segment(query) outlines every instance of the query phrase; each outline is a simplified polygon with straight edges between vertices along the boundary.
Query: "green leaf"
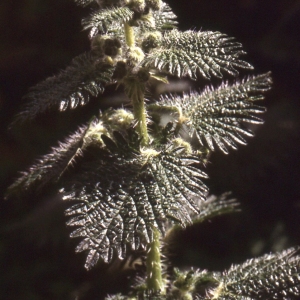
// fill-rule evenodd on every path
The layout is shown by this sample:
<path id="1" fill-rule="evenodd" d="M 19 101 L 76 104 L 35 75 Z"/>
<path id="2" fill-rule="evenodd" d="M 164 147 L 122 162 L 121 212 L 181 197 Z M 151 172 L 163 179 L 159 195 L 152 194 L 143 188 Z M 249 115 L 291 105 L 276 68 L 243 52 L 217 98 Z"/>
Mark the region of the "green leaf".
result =
<path id="1" fill-rule="evenodd" d="M 105 298 L 105 300 L 128 300 L 129 298 L 129 297 L 121 295 L 122 294 L 116 294 L 118 295 L 114 295 L 110 296 L 110 295 Z"/>
<path id="2" fill-rule="evenodd" d="M 231 193 L 227 192 L 219 196 L 212 195 L 208 196 L 206 201 L 204 202 L 199 203 L 200 210 L 200 214 L 192 214 L 191 216 L 193 220 L 193 223 L 197 223 L 202 222 L 206 220 L 208 220 L 216 216 L 235 212 L 239 211 L 239 207 L 238 209 L 239 203 L 236 199 L 232 198 L 233 199 L 228 199 Z"/>
<path id="3" fill-rule="evenodd" d="M 53 147 L 51 153 L 45 155 L 38 159 L 36 163 L 30 167 L 28 171 L 24 172 L 22 176 L 13 183 L 7 190 L 6 196 L 8 197 L 22 194 L 30 190 L 40 191 L 42 188 L 50 183 L 58 182 L 67 170 L 69 171 L 71 167 L 81 159 L 84 153 L 89 146 L 93 145 L 100 148 L 104 145 L 101 136 L 104 133 L 108 134 L 107 125 L 109 126 L 107 118 L 114 118 L 114 114 L 110 112 L 109 110 L 107 114 L 101 115 L 105 122 L 94 117 L 91 120 L 88 124 L 80 127 L 77 131 L 66 138 L 64 142 L 59 142 L 57 147 Z M 120 117 L 120 110 L 118 110 L 114 113 Z M 121 125 L 124 125 L 116 123 L 116 126 Z"/>
<path id="4" fill-rule="evenodd" d="M 264 98 L 262 93 L 270 89 L 272 81 L 270 73 L 250 77 L 240 82 L 237 82 L 232 85 L 224 82 L 217 90 L 211 87 L 204 90 L 201 94 L 193 93 L 184 95 L 183 97 L 175 96 L 168 97 L 164 96 L 157 104 L 166 113 L 167 108 L 173 114 L 173 118 L 177 118 L 179 122 L 183 122 L 182 130 L 183 134 L 188 131 L 191 137 L 195 134 L 201 144 L 206 144 L 212 150 L 214 150 L 214 144 L 225 153 L 228 153 L 227 147 L 237 149 L 237 144 L 247 144 L 243 136 L 253 136 L 252 132 L 244 126 L 244 123 L 258 124 L 262 124 L 263 120 L 254 115 L 265 112 L 265 108 L 254 104 L 254 102 Z M 175 108 L 178 113 L 173 113 Z"/>
<path id="5" fill-rule="evenodd" d="M 143 17 L 141 20 L 137 20 L 137 23 L 141 32 L 160 31 L 170 30 L 176 28 L 178 23 L 177 20 L 176 22 L 177 17 L 173 12 L 169 5 L 162 1 L 161 2 L 160 9 L 157 11 L 152 11 L 152 18 L 148 19 L 146 17 L 144 21 Z M 150 22 L 148 20 L 153 20 Z"/>
<path id="6" fill-rule="evenodd" d="M 73 109 L 80 105 L 82 106 L 89 102 L 90 95 L 95 96 L 104 91 L 105 84 L 111 81 L 112 74 L 114 69 L 112 66 L 99 61 L 89 53 L 85 53 L 73 59 L 71 65 L 57 75 L 49 78 L 33 87 L 30 92 L 26 97 L 27 99 L 31 100 L 29 103 L 25 104 L 24 110 L 16 116 L 14 123 L 22 122 L 28 119 L 31 119 L 51 108 L 56 106 L 61 112 L 69 108 Z"/>
<path id="7" fill-rule="evenodd" d="M 244 263 L 240 265 L 233 265 L 228 271 L 224 272 L 219 284 L 217 288 L 209 292 L 210 296 L 204 299 L 220 299 L 224 300 L 249 299 L 275 299 L 288 300 L 299 299 L 300 293 L 300 256 L 296 254 L 300 251 L 294 248 L 289 249 L 278 253 L 264 255 L 258 258 L 248 260 Z M 218 297 L 213 298 L 214 295 L 218 295 Z"/>
<path id="8" fill-rule="evenodd" d="M 122 27 L 124 22 L 128 22 L 133 16 L 133 11 L 126 7 L 113 7 L 115 8 L 101 9 L 94 12 L 87 18 L 83 19 L 82 23 L 85 30 L 89 28 L 90 32 L 89 37 L 92 38 L 99 32 L 102 33 L 106 33 L 111 31 L 110 27 L 114 28 L 118 28 Z"/>
<path id="9" fill-rule="evenodd" d="M 110 261 L 115 250 L 119 257 L 125 257 L 127 243 L 134 249 L 145 246 L 152 241 L 152 233 L 153 227 L 159 229 L 163 235 L 165 231 L 165 224 L 168 219 L 184 226 L 191 223 L 190 211 L 199 212 L 199 207 L 193 199 L 197 196 L 204 201 L 207 189 L 200 178 L 206 178 L 206 174 L 199 170 L 201 161 L 199 157 L 186 154 L 184 149 L 168 145 L 159 149 L 148 148 L 150 149 L 141 148 L 138 136 L 132 132 L 127 137 L 115 131 L 113 139 L 103 135 L 102 139 L 107 148 L 97 155 L 98 159 L 85 166 L 85 171 L 80 174 L 62 190 L 65 200 L 78 201 L 65 212 L 72 218 L 66 223 L 70 226 L 79 226 L 70 236 L 84 238 L 75 251 L 80 252 L 85 250 L 89 251 L 85 267 L 89 269 L 97 262 L 100 257 L 106 262 Z"/>
<path id="10" fill-rule="evenodd" d="M 205 78 L 210 79 L 212 75 L 217 77 L 222 78 L 222 71 L 235 76 L 239 74 L 236 68 L 240 68 L 253 69 L 249 63 L 239 59 L 240 55 L 245 54 L 242 50 L 242 45 L 236 42 L 231 38 L 224 34 L 217 32 L 206 31 L 200 32 L 189 31 L 181 32 L 177 30 L 173 30 L 165 33 L 160 47 L 154 49 L 143 61 L 143 65 L 158 69 L 180 77 L 188 75 L 193 79 L 198 78 L 198 72 Z"/>
<path id="11" fill-rule="evenodd" d="M 150 72 L 150 74 L 151 78 L 152 78 L 163 83 L 168 84 L 169 84 L 169 83 L 168 79 L 164 76 L 161 76 Z"/>
<path id="12" fill-rule="evenodd" d="M 124 1 L 121 0 L 75 0 L 75 2 L 77 5 L 85 7 L 91 4 L 94 4 L 103 7 L 109 7 L 119 5 Z"/>
<path id="13" fill-rule="evenodd" d="M 124 296 L 120 294 L 114 295 L 110 296 L 112 295 L 107 296 L 104 300 L 133 300 L 137 299 L 148 300 L 179 300 L 181 299 L 170 298 L 162 292 L 161 291 L 145 290 L 139 291 L 141 290 L 137 290 L 136 292 L 135 290 L 135 297 L 131 296 Z"/>
<path id="14" fill-rule="evenodd" d="M 75 2 L 77 5 L 85 7 L 91 4 L 92 3 L 97 2 L 97 0 L 75 0 Z"/>
<path id="15" fill-rule="evenodd" d="M 177 17 L 173 12 L 170 6 L 164 2 L 162 0 L 161 2 L 161 6 L 159 10 L 154 12 L 153 11 L 153 15 L 155 23 L 156 30 L 158 30 L 160 31 L 172 29 L 177 27 L 178 22 L 176 21 Z"/>
<path id="16" fill-rule="evenodd" d="M 190 225 L 203 222 L 207 220 L 210 220 L 216 216 L 232 213 L 240 211 L 239 208 L 239 202 L 235 199 L 228 199 L 231 193 L 227 192 L 219 196 L 211 195 L 207 196 L 206 202 L 196 197 L 195 196 L 194 200 L 199 208 L 200 213 L 196 213 L 192 211 L 190 212 L 190 216 L 193 222 L 194 223 Z M 176 239 L 178 232 L 182 232 L 184 229 L 178 226 L 174 226 L 173 224 L 168 224 L 168 229 L 164 241 L 167 244 L 172 244 Z"/>
<path id="17" fill-rule="evenodd" d="M 51 153 L 44 156 L 39 159 L 34 165 L 30 167 L 28 171 L 24 172 L 22 176 L 18 179 L 7 189 L 6 196 L 7 197 L 18 195 L 22 194 L 30 189 L 37 191 L 42 189 L 46 185 L 50 182 L 54 182 L 57 181 L 64 171 L 70 166 L 71 166 L 77 157 L 80 156 L 82 147 L 84 142 L 84 138 L 88 129 L 88 125 L 79 128 L 76 132 L 72 134 L 63 142 L 59 143 L 59 147 L 53 147 Z"/>

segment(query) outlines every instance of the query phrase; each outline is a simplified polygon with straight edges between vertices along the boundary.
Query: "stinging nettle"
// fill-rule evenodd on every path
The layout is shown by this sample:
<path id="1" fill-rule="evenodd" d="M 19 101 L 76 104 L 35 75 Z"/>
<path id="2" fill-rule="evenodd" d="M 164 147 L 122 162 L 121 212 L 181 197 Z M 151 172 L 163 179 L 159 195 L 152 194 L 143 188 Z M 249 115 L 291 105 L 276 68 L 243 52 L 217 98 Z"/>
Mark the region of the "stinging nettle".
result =
<path id="1" fill-rule="evenodd" d="M 150 88 L 160 83 L 168 84 L 168 76 L 187 77 L 193 80 L 199 79 L 223 78 L 224 74 L 237 77 L 239 69 L 253 70 L 252 65 L 242 59 L 245 53 L 240 43 L 220 32 L 187 30 L 183 32 L 178 29 L 175 15 L 167 3 L 159 0 L 74 0 L 78 6 L 92 6 L 94 12 L 82 20 L 83 29 L 88 30 L 91 50 L 76 57 L 66 69 L 36 85 L 26 96 L 28 100 L 23 109 L 15 118 L 14 124 L 25 122 L 50 109 L 60 110 L 77 109 L 91 101 L 101 101 L 101 95 L 108 86 L 123 87 L 126 96 L 130 103 L 117 109 L 109 108 L 91 119 L 40 159 L 8 188 L 7 197 L 18 196 L 28 192 L 42 191 L 44 187 L 55 183 L 63 200 L 71 203 L 65 212 L 68 226 L 72 227 L 71 237 L 80 237 L 76 252 L 87 251 L 85 267 L 90 270 L 100 259 L 107 263 L 118 257 L 124 260 L 132 250 L 145 249 L 145 273 L 144 284 L 133 287 L 131 296 L 110 296 L 106 299 L 296 299 L 299 294 L 299 256 L 296 248 L 250 260 L 240 265 L 233 266 L 223 273 L 194 270 L 182 272 L 176 269 L 167 272 L 161 259 L 165 251 L 160 242 L 165 243 L 175 230 L 211 218 L 216 215 L 238 211 L 238 202 L 227 193 L 217 197 L 208 195 L 206 167 L 210 151 L 220 151 L 226 154 L 232 149 L 237 149 L 239 144 L 246 145 L 246 138 L 254 135 L 247 124 L 262 124 L 263 120 L 258 116 L 266 110 L 257 103 L 265 98 L 263 94 L 271 88 L 272 81 L 270 73 L 249 76 L 240 80 L 234 79 L 224 82 L 217 87 L 208 86 L 201 92 L 194 91 L 183 95 L 163 94 L 157 99 L 151 96 Z"/>

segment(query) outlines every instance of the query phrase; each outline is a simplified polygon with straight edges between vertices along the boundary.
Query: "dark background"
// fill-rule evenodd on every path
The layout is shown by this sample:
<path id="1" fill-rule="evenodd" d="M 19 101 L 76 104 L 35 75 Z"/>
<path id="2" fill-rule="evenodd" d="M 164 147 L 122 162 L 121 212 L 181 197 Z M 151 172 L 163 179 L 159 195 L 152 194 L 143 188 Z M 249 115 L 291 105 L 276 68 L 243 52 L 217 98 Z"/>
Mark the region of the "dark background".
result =
<path id="1" fill-rule="evenodd" d="M 173 264 L 183 267 L 193 266 L 215 270 L 222 270 L 229 267 L 231 263 L 239 263 L 250 257 L 300 244 L 300 171 L 300 107 L 299 102 L 300 86 L 299 82 L 300 66 L 300 1 L 281 0 L 197 0 L 169 1 L 178 17 L 181 30 L 196 29 L 220 31 L 234 37 L 243 44 L 248 55 L 244 58 L 255 66 L 254 75 L 272 70 L 274 87 L 266 96 L 267 111 L 264 125 L 254 129 L 257 137 L 250 139 L 247 147 L 240 146 L 238 151 L 233 151 L 227 156 L 217 153 L 213 154 L 207 169 L 210 179 L 208 183 L 213 193 L 220 194 L 229 190 L 241 202 L 242 213 L 216 218 L 204 224 L 190 228 L 179 234 L 171 250 Z M 27 169 L 37 156 L 47 153 L 51 147 L 82 123 L 86 122 L 101 106 L 96 100 L 76 111 L 63 113 L 48 113 L 37 118 L 34 122 L 8 130 L 8 126 L 22 105 L 22 96 L 26 94 L 29 87 L 66 67 L 73 57 L 89 49 L 87 33 L 81 31 L 80 19 L 89 13 L 89 9 L 77 7 L 71 0 L 22 0 L 16 1 L 2 1 L 0 8 L 0 139 L 0 196 L 4 193 L 5 189 L 16 177 L 18 171 Z M 74 249 L 79 240 L 69 240 L 64 215 L 64 204 L 54 196 L 40 194 L 6 201 L 0 197 L 0 299 L 73 299 L 76 293 L 83 295 L 80 299 L 102 299 L 103 295 L 122 290 L 127 285 L 126 272 L 119 269 L 117 265 L 105 266 L 100 263 L 90 273 L 84 270 L 85 253 L 75 254 Z M 195 84 L 201 87 L 210 82 L 200 80 Z"/>

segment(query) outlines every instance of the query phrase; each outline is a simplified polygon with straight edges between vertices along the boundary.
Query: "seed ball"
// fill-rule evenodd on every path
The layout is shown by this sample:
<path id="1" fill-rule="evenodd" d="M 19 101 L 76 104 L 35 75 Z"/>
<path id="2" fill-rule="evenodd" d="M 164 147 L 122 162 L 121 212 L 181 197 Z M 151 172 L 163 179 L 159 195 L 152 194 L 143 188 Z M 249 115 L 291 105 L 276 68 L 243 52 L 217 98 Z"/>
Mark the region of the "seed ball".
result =
<path id="1" fill-rule="evenodd" d="M 127 73 L 127 66 L 125 62 L 124 61 L 120 61 L 118 62 L 117 62 L 114 73 L 112 77 L 115 79 L 121 79 L 125 77 Z"/>
<path id="2" fill-rule="evenodd" d="M 144 51 L 144 52 L 148 53 L 151 49 L 156 48 L 158 47 L 161 41 L 162 37 L 160 32 L 152 32 L 150 33 L 145 35 L 143 40 L 141 44 L 142 48 Z"/>
<path id="3" fill-rule="evenodd" d="M 147 6 L 146 6 L 142 14 L 144 15 L 148 15 L 150 12 L 150 8 Z"/>
<path id="4" fill-rule="evenodd" d="M 137 73 L 137 76 L 140 82 L 147 82 L 149 80 L 150 76 L 150 74 L 148 70 L 144 69 L 140 69 Z"/>
<path id="5" fill-rule="evenodd" d="M 131 1 L 129 5 L 131 9 L 137 12 L 142 13 L 143 13 L 143 12 L 145 8 L 145 1 L 143 0 L 131 0 Z"/>
<path id="6" fill-rule="evenodd" d="M 161 7 L 161 0 L 146 0 L 146 5 L 150 8 L 155 11 L 158 11 Z"/>
<path id="7" fill-rule="evenodd" d="M 103 47 L 104 43 L 105 40 L 103 36 L 99 35 L 96 35 L 93 39 L 91 43 L 91 49 L 94 51 L 99 51 L 97 52 L 103 51 Z"/>
<path id="8" fill-rule="evenodd" d="M 114 40 L 113 38 L 114 45 L 115 47 L 120 48 L 121 48 L 122 44 L 121 45 L 120 39 L 119 41 L 116 37 Z"/>
<path id="9" fill-rule="evenodd" d="M 143 51 L 140 47 L 132 47 L 128 53 L 128 57 L 130 61 L 131 60 L 135 62 L 140 62 L 144 59 L 145 55 Z"/>
<path id="10" fill-rule="evenodd" d="M 121 43 L 118 39 L 114 38 L 115 39 L 108 38 L 106 39 L 105 39 L 103 47 L 104 53 L 106 55 L 113 57 L 119 54 L 120 51 L 119 50 L 121 47 Z"/>
<path id="11" fill-rule="evenodd" d="M 104 54 L 109 56 L 114 57 L 118 55 L 119 51 L 120 50 L 116 47 L 105 47 L 104 50 Z"/>
<path id="12" fill-rule="evenodd" d="M 134 11 L 132 19 L 128 22 L 129 26 L 133 27 L 137 27 L 139 26 L 138 19 L 139 21 L 142 17 L 143 16 L 141 12 Z"/>

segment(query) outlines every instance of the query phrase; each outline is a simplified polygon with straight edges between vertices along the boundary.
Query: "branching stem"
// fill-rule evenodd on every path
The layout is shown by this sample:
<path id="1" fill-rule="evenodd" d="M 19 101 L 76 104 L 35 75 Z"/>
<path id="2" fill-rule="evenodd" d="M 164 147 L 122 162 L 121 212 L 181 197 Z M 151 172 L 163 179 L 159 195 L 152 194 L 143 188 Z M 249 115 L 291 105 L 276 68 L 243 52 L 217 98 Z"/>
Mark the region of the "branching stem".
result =
<path id="1" fill-rule="evenodd" d="M 160 238 L 160 234 L 158 230 L 159 229 L 153 228 L 153 241 L 149 244 L 147 254 L 146 264 L 147 270 L 147 282 L 146 280 L 148 290 L 156 291 L 160 291 L 164 294 L 164 285 L 162 277 L 161 259 Z"/>

